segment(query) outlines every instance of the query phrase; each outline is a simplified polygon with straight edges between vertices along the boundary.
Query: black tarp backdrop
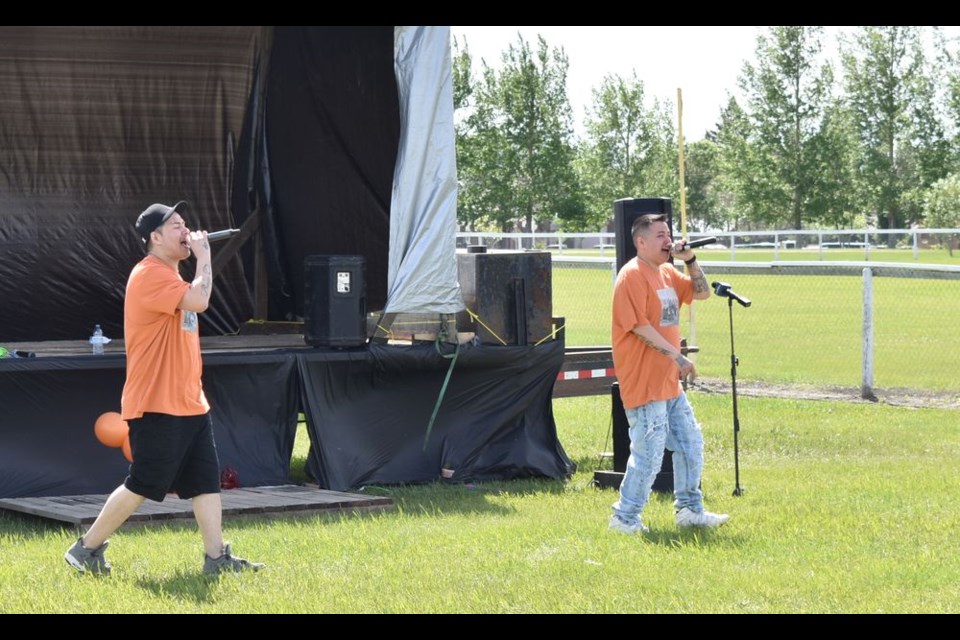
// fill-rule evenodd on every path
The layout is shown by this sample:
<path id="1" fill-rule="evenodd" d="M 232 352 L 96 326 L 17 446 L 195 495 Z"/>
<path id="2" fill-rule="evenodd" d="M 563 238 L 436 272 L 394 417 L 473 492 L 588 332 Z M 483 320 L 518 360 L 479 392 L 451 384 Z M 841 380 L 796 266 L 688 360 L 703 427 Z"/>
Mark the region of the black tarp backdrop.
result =
<path id="1" fill-rule="evenodd" d="M 321 353 L 304 353 L 298 360 L 311 448 L 307 469 L 321 487 L 340 490 L 367 485 L 437 481 L 443 469 L 453 471 L 449 479 L 458 482 L 533 477 L 566 478 L 575 468 L 558 441 L 552 411 L 552 388 L 565 357 L 562 339 L 534 347 L 462 346 L 458 354 L 450 344 L 441 353 L 431 343 L 402 347 L 373 344 L 366 350 L 334 360 Z M 454 354 L 456 358 L 446 390 L 442 387 Z M 443 392 L 442 399 L 432 428 L 429 420 Z"/>
<path id="2" fill-rule="evenodd" d="M 124 479 L 129 466 L 120 449 L 108 447 L 98 441 L 93 428 L 100 414 L 118 410 L 125 374 L 125 355 L 111 355 L 8 359 L 0 359 L 0 390 L 2 421 L 0 432 L 0 498 L 110 493 Z M 289 483 L 290 463 L 296 434 L 299 404 L 299 381 L 295 355 L 280 353 L 260 354 L 228 353 L 205 355 L 203 383 L 210 402 L 221 468 L 233 467 L 243 487 Z"/>
<path id="3" fill-rule="evenodd" d="M 394 70 L 394 27 L 344 27 L 275 27 L 266 97 L 266 127 L 272 190 L 272 210 L 282 251 L 282 269 L 286 276 L 287 289 L 279 291 L 271 284 L 271 314 L 281 320 L 303 315 L 305 283 L 304 259 L 311 254 L 365 256 L 366 305 L 369 310 L 383 309 L 386 301 L 391 196 L 400 135 L 399 101 Z"/>
<path id="4" fill-rule="evenodd" d="M 0 344 L 85 339 L 99 323 L 108 337 L 122 338 L 123 294 L 129 271 L 144 254 L 132 228 L 136 215 L 151 203 L 189 200 L 189 226 L 211 230 L 235 227 L 259 233 L 261 255 L 250 241 L 218 271 L 211 307 L 200 318 L 202 335 L 234 334 L 254 314 L 257 299 L 255 258 L 266 262 L 268 321 L 303 316 L 306 255 L 359 255 L 365 259 L 366 307 L 373 312 L 386 306 L 391 194 L 401 126 L 393 57 L 394 27 L 0 27 L 0 326 Z M 436 479 L 441 465 L 452 465 L 455 479 L 565 477 L 573 469 L 557 439 L 549 396 L 563 357 L 563 341 L 532 347 L 476 347 L 461 353 L 425 453 L 420 448 L 449 363 L 426 344 L 407 349 L 378 344 L 349 353 L 306 348 L 295 353 L 204 354 L 204 384 L 210 398 L 222 465 L 236 468 L 242 487 L 286 483 L 298 409 L 308 414 L 313 469 L 328 489 L 342 489 L 368 482 L 411 482 Z M 124 478 L 127 464 L 120 451 L 102 446 L 92 430 L 101 413 L 119 410 L 124 356 L 41 356 L 0 360 L 0 497 L 67 495 L 109 492 Z"/>
<path id="5" fill-rule="evenodd" d="M 552 387 L 563 362 L 564 349 L 562 339 L 534 347 L 462 346 L 428 440 L 428 423 L 451 363 L 429 343 L 402 347 L 374 344 L 367 348 L 332 350 L 308 348 L 251 353 L 234 352 L 205 354 L 203 382 L 211 404 L 221 469 L 234 468 L 241 487 L 288 484 L 299 409 L 307 416 L 310 451 L 307 467 L 321 488 L 342 491 L 373 483 L 396 484 L 436 481 L 445 467 L 454 471 L 453 482 L 538 477 L 565 479 L 576 469 L 558 441 L 552 410 Z M 109 493 L 125 478 L 128 465 L 120 449 L 106 447 L 95 438 L 95 421 L 105 411 L 118 411 L 126 357 L 119 355 L 0 359 L 0 396 L 3 400 L 0 436 L 0 498 L 95 494 Z"/>
<path id="6" fill-rule="evenodd" d="M 303 257 L 313 253 L 363 255 L 367 263 L 368 309 L 375 310 L 385 305 L 390 195 L 399 136 L 398 98 L 392 60 L 393 27 L 261 27 L 257 26 L 103 27 L 0 27 L 0 300 L 0 343 L 84 339 L 100 323 L 108 337 L 122 336 L 122 301 L 127 275 L 143 253 L 132 227 L 136 215 L 151 203 L 189 200 L 188 225 L 211 230 L 240 226 L 256 212 L 267 264 L 269 321 L 303 315 Z M 219 272 L 210 309 L 200 317 L 203 335 L 229 335 L 254 316 L 253 242 Z M 185 276 L 192 276 L 192 265 L 184 265 Z"/>

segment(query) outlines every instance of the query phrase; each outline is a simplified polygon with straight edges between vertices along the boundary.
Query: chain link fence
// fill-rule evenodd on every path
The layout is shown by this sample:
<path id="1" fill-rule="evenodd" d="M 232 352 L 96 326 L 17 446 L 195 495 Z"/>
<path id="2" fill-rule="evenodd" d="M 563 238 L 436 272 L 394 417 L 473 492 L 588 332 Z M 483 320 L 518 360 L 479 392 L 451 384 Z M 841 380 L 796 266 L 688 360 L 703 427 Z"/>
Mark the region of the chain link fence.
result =
<path id="1" fill-rule="evenodd" d="M 960 330 L 955 329 L 960 313 L 960 229 L 915 228 L 894 230 L 800 230 L 688 234 L 691 240 L 712 236 L 716 241 L 696 250 L 709 282 L 722 281 L 753 302 L 748 308 L 716 296 L 684 309 L 682 327 L 702 379 L 730 380 L 735 357 L 737 380 L 773 385 L 777 384 L 929 392 L 948 395 L 960 402 L 960 377 L 954 364 L 960 351 Z M 552 255 L 552 315 L 564 319 L 565 343 L 569 348 L 610 347 L 610 306 L 617 261 L 615 233 L 470 233 L 457 233 L 458 246 L 483 245 L 493 251 L 550 251 Z"/>
<path id="2" fill-rule="evenodd" d="M 740 296 L 751 301 L 749 308 L 717 295 L 684 309 L 681 333 L 696 350 L 693 356 L 701 378 L 730 379 L 732 359 L 737 358 L 737 379 L 774 384 L 807 384 L 820 386 L 898 388 L 960 393 L 960 379 L 955 364 L 960 348 L 960 333 L 955 326 L 960 314 L 960 265 L 933 265 L 857 262 L 726 262 L 707 259 L 700 260 L 709 282 L 724 281 Z M 567 346 L 610 346 L 610 309 L 616 259 L 554 255 L 552 265 L 553 315 L 563 318 Z"/>

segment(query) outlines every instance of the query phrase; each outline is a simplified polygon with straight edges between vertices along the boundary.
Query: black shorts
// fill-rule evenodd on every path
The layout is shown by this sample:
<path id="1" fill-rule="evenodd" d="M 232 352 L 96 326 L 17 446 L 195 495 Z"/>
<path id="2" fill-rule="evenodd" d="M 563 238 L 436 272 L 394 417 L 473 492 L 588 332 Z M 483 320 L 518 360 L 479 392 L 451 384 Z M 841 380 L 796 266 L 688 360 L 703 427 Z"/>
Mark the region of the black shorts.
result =
<path id="1" fill-rule="evenodd" d="M 200 494 L 220 493 L 220 472 L 210 413 L 194 416 L 174 416 L 166 414 L 146 413 L 142 418 L 129 420 L 129 436 L 133 461 L 124 484 L 131 492 L 161 503 L 169 492 L 175 492 L 181 499 L 190 499 Z"/>

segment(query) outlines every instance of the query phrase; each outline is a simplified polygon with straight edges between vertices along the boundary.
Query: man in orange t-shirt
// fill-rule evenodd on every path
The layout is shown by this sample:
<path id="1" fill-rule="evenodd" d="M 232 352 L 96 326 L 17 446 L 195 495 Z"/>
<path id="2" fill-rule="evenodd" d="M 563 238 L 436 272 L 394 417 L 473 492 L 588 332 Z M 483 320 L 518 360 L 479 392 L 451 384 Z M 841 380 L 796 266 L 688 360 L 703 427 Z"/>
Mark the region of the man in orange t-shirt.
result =
<path id="1" fill-rule="evenodd" d="M 202 387 L 202 365 L 199 338 L 198 314 L 208 309 L 213 283 L 210 245 L 205 231 L 190 231 L 180 214 L 185 204 L 183 200 L 172 206 L 153 204 L 140 214 L 134 226 L 148 254 L 131 270 L 125 294 L 124 327 L 127 373 L 121 400 L 121 415 L 129 424 L 129 437 L 133 461 L 125 482 L 112 492 L 94 523 L 65 554 L 65 561 L 80 572 L 108 574 L 111 568 L 104 556 L 108 538 L 148 499 L 160 502 L 171 490 L 183 499 L 190 499 L 205 549 L 203 573 L 215 575 L 225 571 L 257 570 L 263 566 L 232 555 L 229 544 L 223 543 L 219 464 L 209 406 Z M 180 263 L 193 255 L 196 259 L 195 278 L 189 283 L 179 273 Z"/>
<path id="2" fill-rule="evenodd" d="M 717 527 L 727 521 L 729 516 L 705 511 L 700 486 L 703 462 L 703 440 L 701 431 L 685 393 L 682 381 L 692 381 L 696 374 L 694 363 L 681 353 L 680 310 L 682 305 L 709 298 L 710 293 L 705 276 L 693 252 L 684 241 L 673 242 L 665 214 L 648 214 L 637 217 L 630 232 L 638 255 L 620 268 L 614 287 L 612 310 L 612 354 L 621 397 L 629 426 L 630 453 L 609 524 L 610 529 L 625 533 L 648 532 L 641 516 L 662 463 L 664 448 L 672 450 L 676 521 L 679 526 Z M 672 256 L 679 258 L 688 266 L 689 275 L 681 274 L 670 261 Z"/>

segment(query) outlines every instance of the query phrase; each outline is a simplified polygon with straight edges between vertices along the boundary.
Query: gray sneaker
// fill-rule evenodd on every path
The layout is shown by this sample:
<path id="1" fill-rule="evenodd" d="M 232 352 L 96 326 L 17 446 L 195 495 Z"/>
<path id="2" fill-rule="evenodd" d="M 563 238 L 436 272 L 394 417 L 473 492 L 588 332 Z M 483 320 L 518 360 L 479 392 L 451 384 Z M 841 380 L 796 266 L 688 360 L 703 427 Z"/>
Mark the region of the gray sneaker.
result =
<path id="1" fill-rule="evenodd" d="M 263 563 L 256 563 L 232 555 L 231 551 L 230 544 L 225 544 L 223 548 L 222 553 L 218 558 L 212 558 L 205 554 L 203 573 L 209 575 L 218 575 L 224 572 L 239 572 L 247 570 L 257 571 L 265 566 Z"/>
<path id="2" fill-rule="evenodd" d="M 80 573 L 84 573 L 88 571 L 94 574 L 109 575 L 111 567 L 104 557 L 104 553 L 108 546 L 108 541 L 104 541 L 100 546 L 95 549 L 88 549 L 82 545 L 82 535 L 67 551 L 64 556 L 66 562 Z"/>

